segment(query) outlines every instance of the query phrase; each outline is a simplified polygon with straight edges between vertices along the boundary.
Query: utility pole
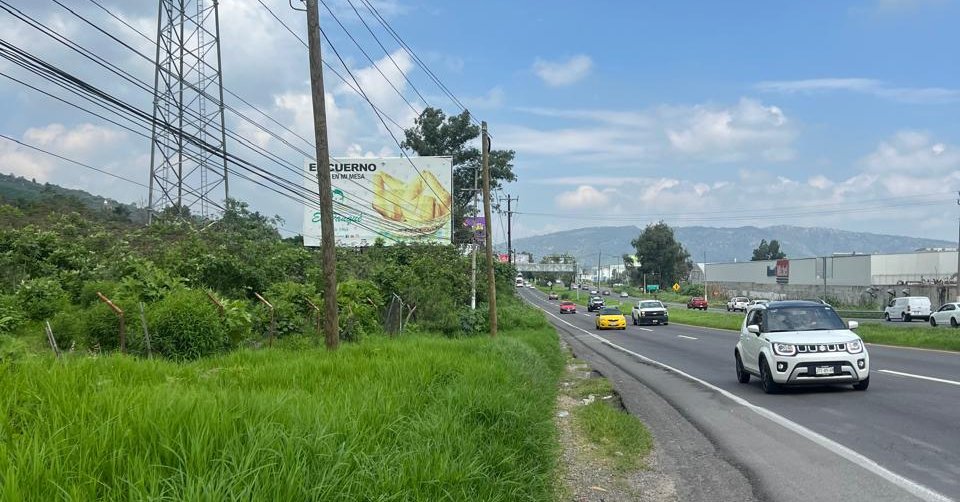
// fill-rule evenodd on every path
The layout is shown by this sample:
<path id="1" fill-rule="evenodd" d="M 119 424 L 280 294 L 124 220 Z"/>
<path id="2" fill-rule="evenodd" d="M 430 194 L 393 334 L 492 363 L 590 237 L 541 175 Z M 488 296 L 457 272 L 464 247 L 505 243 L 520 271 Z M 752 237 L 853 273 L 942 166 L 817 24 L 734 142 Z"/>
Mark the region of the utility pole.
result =
<path id="1" fill-rule="evenodd" d="M 514 260 L 512 248 L 512 217 L 513 213 L 512 208 L 512 202 L 518 202 L 519 198 L 508 195 L 506 198 L 507 206 L 507 241 L 508 255 L 510 263 L 513 264 Z"/>
<path id="2" fill-rule="evenodd" d="M 960 218 L 958 218 L 958 236 L 957 259 L 957 268 L 956 286 L 957 292 L 956 301 L 960 302 Z M 958 206 L 960 206 L 960 198 L 958 198 L 957 201 Z M 960 196 L 960 191 L 958 191 L 958 196 Z"/>
<path id="3" fill-rule="evenodd" d="M 495 275 L 493 253 L 492 232 L 485 232 L 486 253 L 488 266 L 489 310 L 489 315 L 490 333 L 491 337 L 496 337 L 497 333 L 497 315 Z M 490 141 L 487 131 L 487 125 L 484 120 L 481 124 L 483 184 L 484 210 L 485 221 L 491 221 L 491 205 L 489 161 Z"/>
<path id="4" fill-rule="evenodd" d="M 601 262 L 602 250 L 601 250 L 599 251 L 598 252 L 598 258 L 597 275 L 597 279 L 596 283 L 599 291 L 601 284 Z"/>
<path id="5" fill-rule="evenodd" d="M 321 54 L 318 0 L 306 0 L 309 55 L 315 136 L 318 185 L 320 212 L 323 285 L 324 295 L 324 326 L 326 347 L 330 350 L 335 350 L 339 344 L 335 240 L 334 239 L 333 211 L 328 140 L 325 107 L 325 101 Z"/>
<path id="6" fill-rule="evenodd" d="M 476 309 L 476 280 L 477 258 L 477 249 L 479 245 L 476 241 L 476 236 L 474 232 L 471 236 L 471 311 Z M 473 199 L 473 208 L 472 213 L 475 219 L 478 213 L 478 202 L 477 198 L 479 191 L 478 185 L 479 175 L 478 170 L 475 170 L 474 176 Z M 488 224 L 485 220 L 484 225 L 484 236 L 488 231 Z"/>
<path id="7" fill-rule="evenodd" d="M 706 253 L 704 250 L 703 255 L 703 278 L 704 300 L 709 302 L 707 290 L 706 259 Z"/>
<path id="8" fill-rule="evenodd" d="M 825 255 L 823 258 L 823 301 L 826 302 L 827 300 L 827 258 Z"/>

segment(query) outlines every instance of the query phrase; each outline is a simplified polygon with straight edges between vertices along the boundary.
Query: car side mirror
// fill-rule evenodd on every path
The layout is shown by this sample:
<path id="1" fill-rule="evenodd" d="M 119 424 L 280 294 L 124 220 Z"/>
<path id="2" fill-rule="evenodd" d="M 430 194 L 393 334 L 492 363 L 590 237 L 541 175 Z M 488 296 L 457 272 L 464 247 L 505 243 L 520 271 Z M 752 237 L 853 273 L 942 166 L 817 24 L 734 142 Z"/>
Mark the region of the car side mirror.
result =
<path id="1" fill-rule="evenodd" d="M 859 323 L 856 321 L 848 321 L 848 329 L 853 330 L 857 329 L 859 327 Z"/>
<path id="2" fill-rule="evenodd" d="M 757 325 L 750 325 L 748 326 L 747 327 L 747 331 L 756 335 L 760 335 L 760 327 Z"/>

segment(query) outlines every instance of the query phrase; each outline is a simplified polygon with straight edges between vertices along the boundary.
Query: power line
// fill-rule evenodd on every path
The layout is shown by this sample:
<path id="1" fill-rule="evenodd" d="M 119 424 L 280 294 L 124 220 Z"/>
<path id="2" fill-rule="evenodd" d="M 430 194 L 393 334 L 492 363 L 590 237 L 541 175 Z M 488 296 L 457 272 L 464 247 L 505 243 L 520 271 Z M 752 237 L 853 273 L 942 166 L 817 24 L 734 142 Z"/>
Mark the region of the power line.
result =
<path id="1" fill-rule="evenodd" d="M 306 48 L 309 48 L 305 40 L 298 34 L 285 22 L 268 6 L 260 0 L 257 1 L 271 14 L 271 16 L 280 24 Z M 336 76 L 349 88 L 356 93 L 360 95 L 360 91 L 356 88 L 341 74 L 329 63 L 325 59 L 322 62 L 326 68 L 332 72 Z M 396 127 L 402 130 L 405 128 L 371 102 L 371 106 L 380 113 L 384 113 L 384 117 Z"/>
<path id="2" fill-rule="evenodd" d="M 139 186 L 144 188 L 148 188 L 147 185 L 93 166 L 85 163 L 68 158 L 44 149 L 27 143 L 4 134 L 0 133 L 0 138 L 16 143 L 22 146 L 45 154 L 70 163 L 119 179 Z"/>
<path id="3" fill-rule="evenodd" d="M 446 208 L 448 212 L 452 212 L 451 204 L 446 202 L 434 189 L 420 170 L 406 153 L 401 144 L 392 131 L 386 125 L 383 118 L 372 102 L 347 64 L 325 33 L 321 29 L 321 34 L 329 46 L 348 74 L 356 85 L 365 101 L 374 109 L 376 115 L 398 148 L 401 154 L 413 168 L 442 205 Z"/>
<path id="4" fill-rule="evenodd" d="M 400 67 L 390 52 L 386 48 L 366 21 L 355 6 L 352 0 L 347 0 L 352 9 L 362 23 L 385 54 L 404 78 L 420 99 L 426 106 L 430 106 L 428 102 L 406 73 Z"/>
<path id="5" fill-rule="evenodd" d="M 118 75 L 147 92 L 152 92 L 152 88 L 144 81 L 117 67 L 108 61 L 82 46 L 60 37 L 45 25 L 18 10 L 14 15 L 33 27 L 101 66 Z M 313 182 L 301 170 L 272 153 L 248 140 L 229 128 L 224 131 L 235 141 L 276 164 L 289 170 L 298 176 L 303 178 L 309 182 Z M 255 124 L 266 132 L 309 159 L 313 155 L 293 145 L 259 125 Z M 411 202 L 398 201 L 384 197 L 389 201 L 401 207 L 406 206 L 407 209 L 415 209 Z M 114 39 L 118 40 L 87 19 L 80 16 L 87 23 Z M 355 180 L 348 180 L 367 191 L 373 193 L 371 189 L 359 183 Z M 129 49 L 145 58 L 147 57 L 135 49 L 124 44 Z M 251 120 L 234 110 L 240 117 L 252 122 Z M 6 7 L 0 6 L 1 8 L 10 12 Z M 115 121 L 109 121 L 119 126 Z M 16 80 L 11 77 L 4 75 L 11 79 Z M 7 4 L 1 0 L 0 3 Z M 79 15 L 71 10 L 75 15 Z M 110 120 L 98 115 L 106 120 Z M 85 111 L 90 111 L 82 108 Z M 31 87 L 27 84 L 20 82 Z"/>
<path id="6" fill-rule="evenodd" d="M 412 57 L 415 62 L 454 103 L 464 112 L 468 112 L 466 107 L 439 78 L 400 36 L 386 20 L 369 0 L 361 0 L 368 10 L 407 53 Z M 471 119 L 479 126 L 479 122 L 470 114 Z"/>
<path id="7" fill-rule="evenodd" d="M 376 71 L 377 71 L 396 93 L 408 106 L 414 114 L 419 116 L 422 111 L 418 111 L 404 95 L 384 73 L 379 67 L 373 59 L 344 25 L 324 0 L 319 0 L 348 37 L 361 52 L 371 64 Z"/>

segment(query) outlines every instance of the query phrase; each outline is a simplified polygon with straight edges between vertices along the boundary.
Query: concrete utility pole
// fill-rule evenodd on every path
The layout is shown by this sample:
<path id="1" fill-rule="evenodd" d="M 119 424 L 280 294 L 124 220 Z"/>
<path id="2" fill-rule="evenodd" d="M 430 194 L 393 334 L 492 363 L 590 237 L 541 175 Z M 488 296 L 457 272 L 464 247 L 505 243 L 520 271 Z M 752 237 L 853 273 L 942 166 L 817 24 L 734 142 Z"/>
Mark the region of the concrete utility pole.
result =
<path id="1" fill-rule="evenodd" d="M 339 344 L 335 242 L 334 238 L 332 193 L 331 188 L 329 149 L 328 145 L 324 89 L 321 54 L 318 0 L 306 0 L 308 45 L 315 133 L 318 188 L 320 211 L 322 262 L 324 301 L 324 326 L 326 347 L 330 350 L 335 350 Z"/>
<path id="2" fill-rule="evenodd" d="M 492 236 L 492 232 L 485 232 L 486 253 L 488 263 L 489 311 L 490 337 L 495 337 L 497 333 L 497 317 L 496 290 Z M 481 124 L 483 184 L 484 210 L 485 221 L 491 221 L 491 205 L 489 161 L 490 141 L 487 131 L 487 125 L 484 120 Z"/>
<path id="3" fill-rule="evenodd" d="M 476 281 L 477 259 L 477 249 L 479 245 L 476 241 L 475 234 L 471 236 L 471 309 L 476 310 Z M 478 200 L 477 198 L 479 191 L 478 183 L 479 179 L 479 170 L 475 170 L 474 176 L 473 199 L 473 209 L 472 213 L 475 219 L 478 214 Z M 486 221 L 484 223 L 484 236 L 488 231 L 488 225 Z"/>
<path id="4" fill-rule="evenodd" d="M 602 250 L 598 251 L 598 256 L 597 277 L 597 286 L 598 290 L 600 289 L 601 281 L 601 264 Z"/>
<path id="5" fill-rule="evenodd" d="M 957 292 L 956 301 L 960 302 L 960 218 L 958 218 L 958 236 L 957 259 L 957 265 L 958 269 L 957 271 L 956 286 Z M 960 206 L 960 198 L 958 198 L 957 201 L 958 206 Z M 960 196 L 960 191 L 958 191 L 958 196 Z"/>
<path id="6" fill-rule="evenodd" d="M 707 290 L 707 285 L 706 264 L 707 266 L 706 259 L 706 253 L 704 250 L 703 255 L 703 278 L 704 300 L 709 302 Z"/>

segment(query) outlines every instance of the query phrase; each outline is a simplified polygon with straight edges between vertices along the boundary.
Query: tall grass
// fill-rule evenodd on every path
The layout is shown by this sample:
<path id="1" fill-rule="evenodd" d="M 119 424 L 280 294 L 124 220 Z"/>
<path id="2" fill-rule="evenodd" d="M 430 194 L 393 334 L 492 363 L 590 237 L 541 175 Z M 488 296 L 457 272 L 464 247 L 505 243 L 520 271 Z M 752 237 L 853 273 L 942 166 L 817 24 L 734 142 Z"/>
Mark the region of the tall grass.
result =
<path id="1" fill-rule="evenodd" d="M 0 490 L 0 500 L 423 500 L 550 500 L 553 496 L 556 443 L 552 414 L 563 360 L 554 331 L 542 325 L 508 332 L 494 340 L 484 337 L 453 339 L 421 335 L 391 340 L 376 338 L 342 347 L 338 352 L 273 350 L 243 351 L 190 363 L 135 359 L 117 355 L 96 359 L 75 357 L 62 362 L 38 356 L 0 364 Z"/>

